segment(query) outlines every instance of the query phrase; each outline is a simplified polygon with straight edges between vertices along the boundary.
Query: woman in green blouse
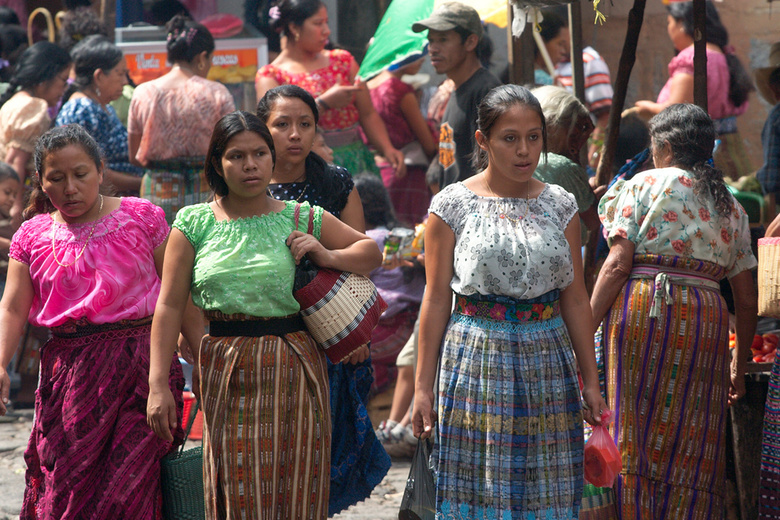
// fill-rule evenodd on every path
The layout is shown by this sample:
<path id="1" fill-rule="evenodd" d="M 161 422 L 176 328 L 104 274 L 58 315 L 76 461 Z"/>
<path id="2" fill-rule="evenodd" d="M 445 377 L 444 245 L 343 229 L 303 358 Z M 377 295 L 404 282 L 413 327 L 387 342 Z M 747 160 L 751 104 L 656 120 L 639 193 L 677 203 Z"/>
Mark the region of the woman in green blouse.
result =
<path id="1" fill-rule="evenodd" d="M 177 213 L 166 251 L 162 286 L 153 321 L 148 421 L 155 433 L 169 439 L 176 420 L 175 405 L 169 390 L 163 360 L 170 359 L 172 348 L 190 290 L 195 305 L 203 309 L 210 322 L 210 334 L 201 340 L 198 361 L 204 418 L 204 486 L 208 519 L 245 516 L 261 518 L 327 518 L 330 444 L 330 420 L 326 359 L 304 328 L 292 290 L 296 263 L 306 254 L 318 265 L 367 275 L 382 259 L 375 242 L 319 208 L 304 203 L 300 210 L 301 227 L 305 227 L 313 211 L 313 234 L 296 231 L 295 201 L 277 201 L 266 192 L 274 168 L 275 154 L 273 140 L 264 122 L 248 112 L 233 112 L 216 124 L 206 159 L 206 176 L 217 197 L 213 202 L 188 206 Z"/>

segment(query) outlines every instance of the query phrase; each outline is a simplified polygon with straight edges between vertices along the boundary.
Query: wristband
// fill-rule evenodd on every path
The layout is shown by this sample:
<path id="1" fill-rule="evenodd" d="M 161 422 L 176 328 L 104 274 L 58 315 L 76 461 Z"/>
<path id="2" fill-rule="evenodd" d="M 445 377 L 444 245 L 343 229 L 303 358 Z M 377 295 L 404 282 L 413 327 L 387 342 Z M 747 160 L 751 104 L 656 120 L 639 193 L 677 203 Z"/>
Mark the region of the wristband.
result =
<path id="1" fill-rule="evenodd" d="M 319 97 L 315 98 L 315 104 L 322 106 L 321 107 L 325 110 L 329 110 L 331 107 L 323 100 Z"/>

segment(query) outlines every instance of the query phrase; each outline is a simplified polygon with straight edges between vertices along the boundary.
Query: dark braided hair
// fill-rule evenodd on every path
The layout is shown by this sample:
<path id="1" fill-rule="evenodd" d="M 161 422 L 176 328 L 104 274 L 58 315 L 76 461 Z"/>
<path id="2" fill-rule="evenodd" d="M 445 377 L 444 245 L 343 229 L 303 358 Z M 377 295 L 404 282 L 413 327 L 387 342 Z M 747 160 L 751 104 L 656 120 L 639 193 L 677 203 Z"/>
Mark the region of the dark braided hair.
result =
<path id="1" fill-rule="evenodd" d="M 30 89 L 52 80 L 72 63 L 69 54 L 56 44 L 45 41 L 41 41 L 27 48 L 22 54 L 17 64 L 13 75 L 10 80 L 8 88 L 0 99 L 0 106 L 6 103 L 14 94 L 23 89 Z"/>
<path id="2" fill-rule="evenodd" d="M 42 135 L 37 141 L 33 156 L 36 174 L 32 176 L 33 188 L 28 204 L 23 213 L 24 219 L 29 219 L 39 214 L 52 212 L 56 209 L 42 189 L 41 177 L 44 173 L 45 159 L 52 153 L 71 145 L 80 146 L 89 157 L 93 160 L 98 171 L 102 171 L 103 167 L 100 149 L 96 141 L 84 128 L 77 124 L 71 124 L 53 128 Z"/>
<path id="3" fill-rule="evenodd" d="M 692 104 L 675 104 L 666 108 L 650 120 L 649 129 L 653 147 L 663 146 L 666 142 L 670 145 L 672 154 L 672 165 L 690 171 L 694 176 L 693 191 L 696 196 L 705 199 L 709 198 L 715 202 L 715 208 L 721 218 L 728 218 L 733 210 L 732 196 L 725 184 L 722 171 L 714 167 L 711 163 L 713 149 L 717 135 L 713 121 L 702 108 Z"/>

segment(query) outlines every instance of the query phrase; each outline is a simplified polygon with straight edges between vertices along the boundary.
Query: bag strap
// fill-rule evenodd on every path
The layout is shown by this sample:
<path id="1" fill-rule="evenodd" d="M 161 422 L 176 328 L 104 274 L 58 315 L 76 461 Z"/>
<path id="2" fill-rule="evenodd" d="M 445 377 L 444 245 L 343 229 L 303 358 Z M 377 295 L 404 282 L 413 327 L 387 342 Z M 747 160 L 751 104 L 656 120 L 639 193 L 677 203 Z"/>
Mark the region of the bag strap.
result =
<path id="1" fill-rule="evenodd" d="M 314 220 L 314 215 L 313 207 L 310 207 L 309 210 L 308 226 L 307 233 L 313 235 L 313 229 L 314 223 L 313 218 Z"/>
<path id="2" fill-rule="evenodd" d="M 193 426 L 195 418 L 200 407 L 200 398 L 197 398 L 195 406 L 191 408 L 189 415 L 188 424 L 182 444 L 179 450 L 180 456 L 184 451 L 184 446 L 189 436 Z"/>
<path id="3" fill-rule="evenodd" d="M 295 230 L 298 230 L 299 226 L 299 221 L 301 204 L 297 203 L 294 208 L 294 216 Z"/>

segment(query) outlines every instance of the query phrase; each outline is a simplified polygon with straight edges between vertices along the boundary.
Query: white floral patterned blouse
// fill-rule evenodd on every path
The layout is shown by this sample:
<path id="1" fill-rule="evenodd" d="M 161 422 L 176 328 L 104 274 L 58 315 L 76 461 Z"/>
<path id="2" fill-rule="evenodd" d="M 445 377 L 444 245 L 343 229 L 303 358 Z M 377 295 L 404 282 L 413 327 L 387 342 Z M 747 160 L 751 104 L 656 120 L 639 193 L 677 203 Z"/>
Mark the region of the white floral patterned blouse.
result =
<path id="1" fill-rule="evenodd" d="M 522 198 L 499 198 L 478 196 L 460 182 L 448 186 L 433 198 L 429 211 L 438 216 L 453 230 L 456 240 L 454 255 L 454 271 L 451 287 L 454 292 L 464 295 L 500 295 L 522 300 L 535 298 L 555 289 L 565 289 L 574 281 L 571 250 L 564 233 L 567 226 L 578 210 L 574 197 L 559 186 L 547 184 L 539 196 L 528 201 Z M 500 217 L 505 211 L 512 218 Z"/>
<path id="2" fill-rule="evenodd" d="M 723 219 L 716 212 L 714 200 L 706 194 L 699 196 L 693 192 L 693 174 L 678 168 L 662 168 L 641 173 L 629 181 L 621 180 L 611 187 L 599 202 L 599 214 L 610 244 L 615 236 L 626 238 L 635 244 L 635 253 L 677 256 L 712 262 L 725 267 L 729 278 L 745 270 L 755 267 L 758 263 L 751 249 L 748 217 L 740 204 L 732 197 L 732 212 Z"/>

